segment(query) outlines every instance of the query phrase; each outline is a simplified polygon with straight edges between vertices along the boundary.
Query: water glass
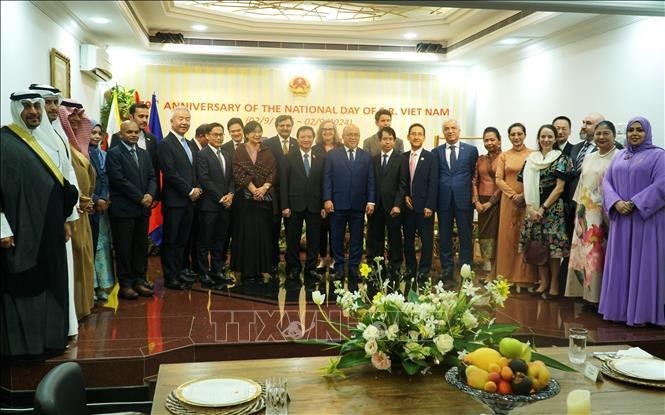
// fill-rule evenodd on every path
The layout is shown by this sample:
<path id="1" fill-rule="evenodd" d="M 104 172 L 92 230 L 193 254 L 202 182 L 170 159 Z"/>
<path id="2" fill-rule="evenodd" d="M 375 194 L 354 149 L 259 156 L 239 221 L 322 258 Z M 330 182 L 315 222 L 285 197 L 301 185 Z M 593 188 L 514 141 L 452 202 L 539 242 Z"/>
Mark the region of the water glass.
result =
<path id="1" fill-rule="evenodd" d="M 569 346 L 568 353 L 569 361 L 573 364 L 580 365 L 584 363 L 586 359 L 587 330 L 582 328 L 570 328 L 569 331 Z"/>
<path id="2" fill-rule="evenodd" d="M 267 379 L 265 383 L 266 389 L 266 415 L 287 415 L 287 379 L 284 377 L 272 377 Z"/>

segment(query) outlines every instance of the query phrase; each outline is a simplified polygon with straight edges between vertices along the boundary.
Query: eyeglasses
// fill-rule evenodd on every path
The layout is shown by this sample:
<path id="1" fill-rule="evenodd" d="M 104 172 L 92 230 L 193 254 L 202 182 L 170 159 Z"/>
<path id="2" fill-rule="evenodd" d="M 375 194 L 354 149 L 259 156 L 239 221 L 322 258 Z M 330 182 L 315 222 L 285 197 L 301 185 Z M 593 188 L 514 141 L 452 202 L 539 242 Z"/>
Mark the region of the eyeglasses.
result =
<path id="1" fill-rule="evenodd" d="M 322 131 L 333 131 L 336 129 L 332 128 L 323 128 Z"/>
<path id="2" fill-rule="evenodd" d="M 219 138 L 219 137 L 223 137 L 224 135 L 224 133 L 210 133 L 209 135 L 212 137 Z"/>

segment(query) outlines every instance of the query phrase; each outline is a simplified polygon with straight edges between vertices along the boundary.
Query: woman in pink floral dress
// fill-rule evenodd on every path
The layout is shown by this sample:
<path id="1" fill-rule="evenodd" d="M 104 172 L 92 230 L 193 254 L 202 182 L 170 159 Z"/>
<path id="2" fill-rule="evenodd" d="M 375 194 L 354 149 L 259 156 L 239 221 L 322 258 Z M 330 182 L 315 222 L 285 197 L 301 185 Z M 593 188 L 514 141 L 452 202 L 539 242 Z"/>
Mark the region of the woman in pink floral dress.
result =
<path id="1" fill-rule="evenodd" d="M 595 127 L 594 140 L 598 150 L 584 157 L 580 179 L 573 198 L 577 204 L 577 207 L 565 293 L 569 297 L 580 297 L 596 306 L 600 298 L 603 269 L 605 254 L 605 248 L 609 224 L 608 219 L 602 208 L 603 197 L 601 184 L 605 173 L 617 151 L 615 145 L 616 127 L 610 121 L 602 121 Z"/>

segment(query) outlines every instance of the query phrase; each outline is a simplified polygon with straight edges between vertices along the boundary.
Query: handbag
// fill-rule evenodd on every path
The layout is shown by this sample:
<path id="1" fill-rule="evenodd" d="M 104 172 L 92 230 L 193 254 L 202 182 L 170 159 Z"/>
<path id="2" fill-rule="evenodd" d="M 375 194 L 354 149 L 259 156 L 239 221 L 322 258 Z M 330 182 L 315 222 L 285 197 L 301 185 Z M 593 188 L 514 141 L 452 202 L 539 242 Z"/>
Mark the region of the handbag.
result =
<path id="1" fill-rule="evenodd" d="M 546 264 L 549 260 L 550 256 L 549 249 L 545 241 L 539 240 L 527 240 L 524 247 L 523 258 L 524 262 L 531 265 L 542 266 Z"/>
<path id="2" fill-rule="evenodd" d="M 243 193 L 244 199 L 249 200 L 254 200 L 254 196 L 253 195 L 247 188 L 243 189 Z M 263 202 L 272 202 L 272 195 L 270 191 L 270 190 L 264 194 Z"/>

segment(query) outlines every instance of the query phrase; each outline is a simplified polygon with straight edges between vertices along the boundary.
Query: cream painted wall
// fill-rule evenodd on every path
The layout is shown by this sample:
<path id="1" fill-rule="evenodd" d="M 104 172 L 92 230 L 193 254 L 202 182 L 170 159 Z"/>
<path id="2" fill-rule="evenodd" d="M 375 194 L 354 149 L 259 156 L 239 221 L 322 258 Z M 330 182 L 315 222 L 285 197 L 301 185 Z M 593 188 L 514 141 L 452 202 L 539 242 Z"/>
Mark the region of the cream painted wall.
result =
<path id="1" fill-rule="evenodd" d="M 86 113 L 92 118 L 99 119 L 100 97 L 96 81 L 79 71 L 79 52 L 80 42 L 28 1 L 0 1 L 2 19 L 1 32 L 1 56 L 2 68 L 0 75 L 1 125 L 11 123 L 11 116 L 8 103 L 10 94 L 14 91 L 28 88 L 31 83 L 41 83 L 50 84 L 50 49 L 55 48 L 70 59 L 71 69 L 71 88 L 72 98 L 82 103 L 86 109 Z"/>
<path id="2" fill-rule="evenodd" d="M 579 142 L 578 133 L 583 117 L 590 112 L 599 112 L 616 124 L 624 125 L 633 115 L 644 115 L 652 124 L 654 143 L 665 148 L 665 45 L 665 18 L 648 18 L 627 26 L 554 49 L 536 53 L 526 59 L 495 69 L 475 72 L 477 92 L 476 107 L 475 133 L 480 135 L 486 126 L 496 126 L 506 138 L 506 129 L 512 122 L 521 121 L 527 128 L 527 145 L 535 149 L 537 128 L 560 114 L 567 115 L 573 122 L 571 142 Z M 503 149 L 510 148 L 509 140 L 503 140 Z"/>

